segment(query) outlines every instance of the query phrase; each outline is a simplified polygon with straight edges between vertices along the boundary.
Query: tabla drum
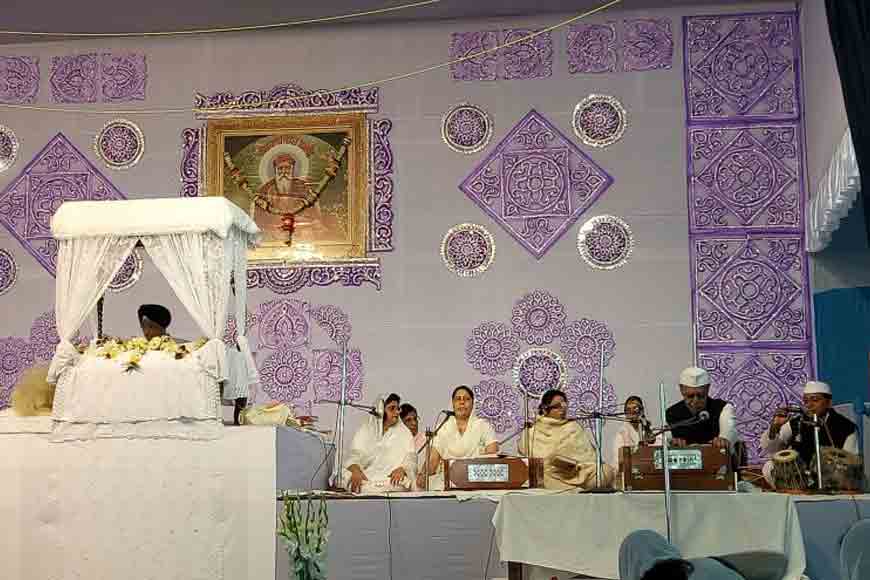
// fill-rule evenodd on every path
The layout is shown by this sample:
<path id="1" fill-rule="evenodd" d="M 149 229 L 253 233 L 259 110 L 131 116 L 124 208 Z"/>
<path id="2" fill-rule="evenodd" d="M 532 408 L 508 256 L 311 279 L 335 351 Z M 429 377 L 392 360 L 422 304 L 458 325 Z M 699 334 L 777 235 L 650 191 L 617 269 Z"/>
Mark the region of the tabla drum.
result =
<path id="1" fill-rule="evenodd" d="M 810 483 L 806 474 L 805 467 L 796 450 L 782 450 L 774 454 L 772 458 L 773 465 L 772 476 L 776 491 L 786 493 L 793 492 L 803 493 L 808 489 Z"/>
<path id="2" fill-rule="evenodd" d="M 859 456 L 838 448 L 830 447 L 823 447 L 821 453 L 822 491 L 837 493 L 863 493 L 863 462 Z"/>

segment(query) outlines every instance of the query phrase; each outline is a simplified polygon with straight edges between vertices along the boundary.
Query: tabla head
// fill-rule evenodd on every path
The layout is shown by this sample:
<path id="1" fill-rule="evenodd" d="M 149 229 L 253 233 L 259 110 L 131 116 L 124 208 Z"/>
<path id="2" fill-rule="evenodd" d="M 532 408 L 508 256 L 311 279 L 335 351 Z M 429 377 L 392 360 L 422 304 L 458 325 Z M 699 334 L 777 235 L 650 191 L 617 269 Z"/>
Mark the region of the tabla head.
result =
<path id="1" fill-rule="evenodd" d="M 783 464 L 796 462 L 798 458 L 798 453 L 794 450 L 788 449 L 790 450 L 782 450 L 775 453 L 772 458 L 775 463 Z"/>

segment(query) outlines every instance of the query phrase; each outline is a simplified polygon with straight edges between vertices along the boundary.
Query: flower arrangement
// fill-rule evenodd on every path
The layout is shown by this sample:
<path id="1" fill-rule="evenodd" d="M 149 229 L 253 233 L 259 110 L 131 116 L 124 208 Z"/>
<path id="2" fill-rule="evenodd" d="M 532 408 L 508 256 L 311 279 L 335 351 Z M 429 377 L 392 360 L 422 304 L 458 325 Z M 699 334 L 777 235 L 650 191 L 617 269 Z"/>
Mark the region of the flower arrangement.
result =
<path id="1" fill-rule="evenodd" d="M 93 352 L 95 356 L 112 360 L 125 359 L 121 362 L 125 372 L 140 370 L 140 362 L 145 355 L 150 352 L 164 352 L 170 354 L 176 359 L 182 359 L 199 349 L 208 341 L 204 337 L 190 344 L 186 343 L 180 345 L 172 338 L 168 336 L 155 337 L 150 340 L 140 336 L 125 340 L 117 337 L 106 337 L 97 341 L 95 350 Z"/>
<path id="2" fill-rule="evenodd" d="M 290 564 L 289 576 L 291 580 L 327 580 L 326 566 L 327 546 L 329 534 L 328 527 L 329 520 L 325 499 L 315 500 L 310 494 L 305 500 L 299 495 L 286 492 L 282 494 L 283 511 L 279 518 L 278 536 L 283 539 L 288 553 Z"/>

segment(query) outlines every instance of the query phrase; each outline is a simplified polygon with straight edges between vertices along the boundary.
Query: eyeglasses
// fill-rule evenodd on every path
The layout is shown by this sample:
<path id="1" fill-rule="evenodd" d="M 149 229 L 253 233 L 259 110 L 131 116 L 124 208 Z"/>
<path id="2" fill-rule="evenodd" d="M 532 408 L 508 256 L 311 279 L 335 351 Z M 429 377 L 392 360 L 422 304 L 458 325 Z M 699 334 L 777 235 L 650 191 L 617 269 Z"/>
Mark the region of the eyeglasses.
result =
<path id="1" fill-rule="evenodd" d="M 705 393 L 683 393 L 683 397 L 686 399 L 705 399 L 707 398 L 707 394 Z"/>

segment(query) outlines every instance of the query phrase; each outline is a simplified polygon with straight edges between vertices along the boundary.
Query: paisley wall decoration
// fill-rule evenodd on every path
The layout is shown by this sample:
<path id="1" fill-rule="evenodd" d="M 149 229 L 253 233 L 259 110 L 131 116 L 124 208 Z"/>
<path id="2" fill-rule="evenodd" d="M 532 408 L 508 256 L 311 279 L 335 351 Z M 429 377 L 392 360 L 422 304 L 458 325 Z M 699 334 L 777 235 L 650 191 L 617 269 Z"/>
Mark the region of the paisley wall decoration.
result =
<path id="1" fill-rule="evenodd" d="M 628 115 L 626 110 L 619 100 L 612 96 L 593 94 L 585 98 L 576 105 L 573 115 L 572 124 L 574 132 L 581 141 L 587 145 L 600 148 L 609 146 L 621 139 L 625 133 L 628 123 Z"/>
<path id="2" fill-rule="evenodd" d="M 624 265 L 628 260 L 632 252 L 634 244 L 634 239 L 630 228 L 624 220 L 612 215 L 601 215 L 589 219 L 579 230 L 577 240 L 578 251 L 587 264 L 594 268 L 602 270 L 611 270 Z"/>
<path id="3" fill-rule="evenodd" d="M 446 267 L 452 272 L 461 277 L 472 277 L 480 275 L 490 267 L 494 259 L 495 251 L 494 239 L 490 232 L 480 225 L 471 223 L 465 223 L 452 227 L 445 235 L 441 244 L 441 257 Z"/>
<path id="4" fill-rule="evenodd" d="M 490 115 L 480 107 L 470 104 L 462 103 L 453 107 L 443 116 L 441 130 L 442 138 L 449 148 L 460 153 L 471 154 L 481 151 L 489 144 L 493 131 L 493 124 Z"/>
<path id="5" fill-rule="evenodd" d="M 94 139 L 94 148 L 96 155 L 111 169 L 125 169 L 135 166 L 139 161 L 144 153 L 145 144 L 144 135 L 139 126 L 133 122 L 125 119 L 115 119 L 105 124 Z"/>

